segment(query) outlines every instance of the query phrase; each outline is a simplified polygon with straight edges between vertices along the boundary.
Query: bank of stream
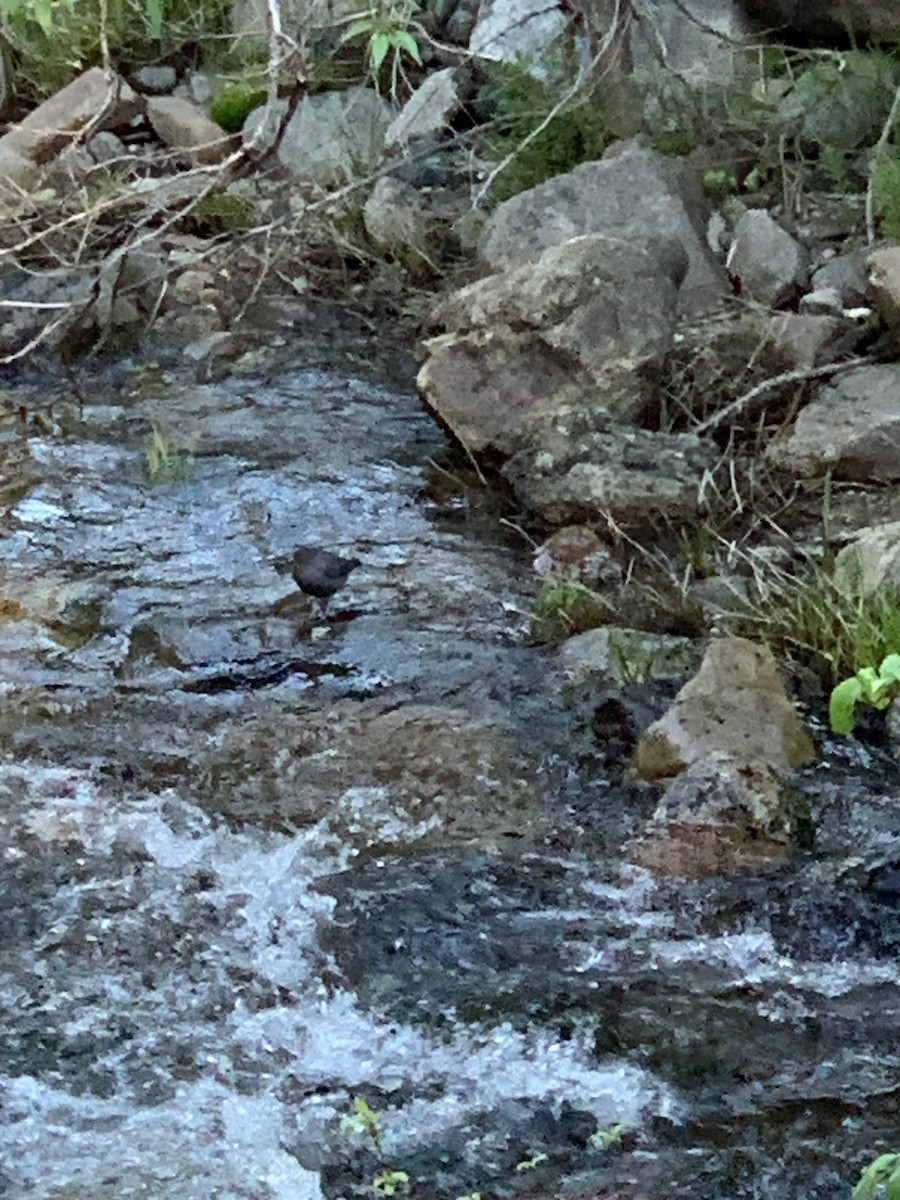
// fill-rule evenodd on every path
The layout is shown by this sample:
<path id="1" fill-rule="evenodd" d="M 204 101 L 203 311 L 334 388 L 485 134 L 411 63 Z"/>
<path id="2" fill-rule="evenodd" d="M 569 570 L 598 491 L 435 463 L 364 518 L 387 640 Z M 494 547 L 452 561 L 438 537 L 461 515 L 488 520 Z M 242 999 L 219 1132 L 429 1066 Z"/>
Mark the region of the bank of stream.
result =
<path id="1" fill-rule="evenodd" d="M 0 1194 L 15 1200 L 271 1198 L 546 1194 L 677 1197 L 842 1197 L 873 1154 L 895 1147 L 898 1087 L 900 778 L 877 750 L 830 746 L 801 780 L 818 833 L 813 847 L 772 871 L 695 881 L 660 880 L 628 862 L 622 848 L 652 810 L 655 797 L 609 773 L 590 727 L 590 701 L 568 695 L 552 656 L 527 641 L 535 585 L 525 556 L 497 522 L 474 513 L 462 492 L 438 503 L 431 487 L 444 441 L 411 395 L 315 370 L 202 385 L 140 381 L 99 391 L 65 426 L 9 431 L 3 457 L 0 762 L 0 985 L 6 1030 L 0 1048 Z M 354 553 L 363 561 L 322 619 L 297 591 L 283 562 L 299 541 Z M 146 436 L 163 428 L 181 477 L 148 479 Z"/>

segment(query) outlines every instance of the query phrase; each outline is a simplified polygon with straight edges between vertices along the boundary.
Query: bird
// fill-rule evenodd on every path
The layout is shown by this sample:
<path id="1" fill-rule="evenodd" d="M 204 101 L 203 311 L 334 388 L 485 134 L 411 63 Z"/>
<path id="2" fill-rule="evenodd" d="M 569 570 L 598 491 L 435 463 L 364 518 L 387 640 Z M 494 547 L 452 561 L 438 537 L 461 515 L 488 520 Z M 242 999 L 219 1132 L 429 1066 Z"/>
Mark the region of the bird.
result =
<path id="1" fill-rule="evenodd" d="M 300 591 L 319 600 L 324 612 L 327 607 L 327 602 L 345 583 L 350 573 L 361 565 L 361 560 L 354 558 L 346 558 L 324 549 L 306 545 L 298 545 L 293 552 L 291 574 Z"/>

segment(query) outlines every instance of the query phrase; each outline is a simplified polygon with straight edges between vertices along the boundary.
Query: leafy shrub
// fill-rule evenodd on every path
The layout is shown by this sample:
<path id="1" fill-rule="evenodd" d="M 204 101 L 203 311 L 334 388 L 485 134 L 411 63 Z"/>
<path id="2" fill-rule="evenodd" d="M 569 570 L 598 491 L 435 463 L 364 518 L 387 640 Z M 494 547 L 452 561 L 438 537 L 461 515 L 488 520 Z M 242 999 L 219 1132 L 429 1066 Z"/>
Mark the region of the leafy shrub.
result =
<path id="1" fill-rule="evenodd" d="M 493 110 L 493 122 L 488 141 L 488 152 L 491 158 L 501 161 L 511 154 L 516 155 L 494 182 L 491 195 L 497 201 L 505 200 L 587 160 L 599 157 L 608 139 L 604 121 L 599 106 L 589 90 L 576 96 L 537 133 L 538 127 L 572 87 L 576 77 L 574 66 L 561 51 L 546 55 L 538 66 L 526 58 L 513 63 L 490 64 L 488 83 L 483 93 Z"/>
<path id="2" fill-rule="evenodd" d="M 873 49 L 825 54 L 799 75 L 782 111 L 786 114 L 796 114 L 800 124 L 800 138 L 847 151 L 875 141 L 889 112 L 900 74 L 900 65 L 895 57 L 884 51 Z"/>
<path id="3" fill-rule="evenodd" d="M 900 1154 L 890 1153 L 879 1156 L 866 1168 L 851 1194 L 851 1200 L 878 1200 L 882 1197 L 886 1200 L 900 1200 Z"/>

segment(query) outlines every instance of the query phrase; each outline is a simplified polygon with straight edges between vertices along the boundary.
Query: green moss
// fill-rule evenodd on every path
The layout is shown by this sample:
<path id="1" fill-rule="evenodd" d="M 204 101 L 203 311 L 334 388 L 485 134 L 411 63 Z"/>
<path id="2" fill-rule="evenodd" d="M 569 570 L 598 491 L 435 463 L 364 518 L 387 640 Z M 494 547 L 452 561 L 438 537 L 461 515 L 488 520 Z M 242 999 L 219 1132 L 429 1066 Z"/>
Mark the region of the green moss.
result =
<path id="1" fill-rule="evenodd" d="M 251 201 L 244 196 L 224 192 L 211 194 L 205 197 L 191 209 L 184 222 L 185 229 L 202 237 L 212 237 L 222 233 L 233 233 L 245 230 L 253 223 L 253 206 Z"/>
<path id="2" fill-rule="evenodd" d="M 230 84 L 222 88 L 210 103 L 210 115 L 226 132 L 235 133 L 241 130 L 248 115 L 266 100 L 266 89 L 257 83 L 248 82 Z"/>

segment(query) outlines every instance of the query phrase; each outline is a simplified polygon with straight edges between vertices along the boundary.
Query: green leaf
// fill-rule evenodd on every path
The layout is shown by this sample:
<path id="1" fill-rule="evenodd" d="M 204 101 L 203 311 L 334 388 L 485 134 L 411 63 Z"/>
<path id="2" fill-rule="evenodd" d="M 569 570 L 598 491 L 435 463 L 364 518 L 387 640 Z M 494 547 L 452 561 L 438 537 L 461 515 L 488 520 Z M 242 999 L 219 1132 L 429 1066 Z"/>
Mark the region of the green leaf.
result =
<path id="1" fill-rule="evenodd" d="M 415 40 L 409 32 L 405 30 L 399 30 L 394 33 L 393 39 L 394 45 L 399 49 L 405 49 L 410 56 L 417 64 L 422 65 L 422 61 L 419 49 Z"/>
<path id="2" fill-rule="evenodd" d="M 375 33 L 370 40 L 369 49 L 372 68 L 373 72 L 377 73 L 380 69 L 390 47 L 390 39 L 388 35 L 384 33 Z"/>
<path id="3" fill-rule="evenodd" d="M 48 35 L 52 32 L 53 27 L 52 6 L 52 0 L 32 0 L 32 9 L 34 17 L 37 21 L 44 33 Z"/>
<path id="4" fill-rule="evenodd" d="M 882 662 L 880 669 L 880 676 L 884 679 L 889 679 L 893 682 L 900 683 L 900 654 L 894 653 L 886 656 Z"/>
<path id="5" fill-rule="evenodd" d="M 874 1200 L 878 1192 L 879 1187 L 884 1185 L 892 1179 L 900 1161 L 900 1155 L 894 1154 L 886 1154 L 878 1157 L 867 1167 L 851 1194 L 851 1200 Z"/>
<path id="6" fill-rule="evenodd" d="M 369 36 L 372 32 L 373 24 L 371 18 L 362 18 L 351 23 L 340 37 L 340 44 L 342 45 L 361 35 Z"/>
<path id="7" fill-rule="evenodd" d="M 855 725 L 854 714 L 856 704 L 864 695 L 864 684 L 855 676 L 838 684 L 832 691 L 829 706 L 829 717 L 832 731 L 839 734 L 851 734 Z"/>
<path id="8" fill-rule="evenodd" d="M 878 672 L 872 667 L 863 667 L 857 673 L 856 677 L 862 685 L 863 693 L 862 693 L 866 700 L 870 700 L 871 696 L 876 692 L 879 680 Z"/>
<path id="9" fill-rule="evenodd" d="M 164 0 L 146 0 L 146 17 L 149 36 L 154 39 L 159 39 L 162 34 L 164 7 Z"/>

